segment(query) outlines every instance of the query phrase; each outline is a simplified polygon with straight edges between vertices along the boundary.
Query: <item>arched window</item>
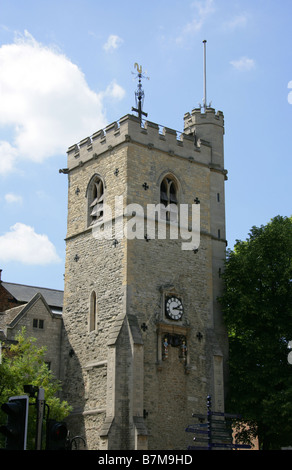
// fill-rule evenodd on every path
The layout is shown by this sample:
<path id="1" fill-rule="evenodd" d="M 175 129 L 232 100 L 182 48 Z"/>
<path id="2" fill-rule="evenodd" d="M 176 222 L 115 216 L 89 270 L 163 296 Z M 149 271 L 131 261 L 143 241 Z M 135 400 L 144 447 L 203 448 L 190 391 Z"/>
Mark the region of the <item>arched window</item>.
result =
<path id="1" fill-rule="evenodd" d="M 160 202 L 163 206 L 161 214 L 161 218 L 168 221 L 177 221 L 178 215 L 177 217 L 178 211 L 178 189 L 177 184 L 174 179 L 169 176 L 166 176 L 161 183 L 160 190 Z"/>
<path id="2" fill-rule="evenodd" d="M 97 324 L 97 303 L 96 294 L 94 290 L 91 294 L 90 298 L 89 315 L 89 332 L 96 330 Z"/>
<path id="3" fill-rule="evenodd" d="M 103 215 L 104 201 L 104 185 L 102 180 L 96 175 L 92 180 L 89 185 L 88 190 L 89 216 L 89 225 L 93 225 L 102 219 Z"/>

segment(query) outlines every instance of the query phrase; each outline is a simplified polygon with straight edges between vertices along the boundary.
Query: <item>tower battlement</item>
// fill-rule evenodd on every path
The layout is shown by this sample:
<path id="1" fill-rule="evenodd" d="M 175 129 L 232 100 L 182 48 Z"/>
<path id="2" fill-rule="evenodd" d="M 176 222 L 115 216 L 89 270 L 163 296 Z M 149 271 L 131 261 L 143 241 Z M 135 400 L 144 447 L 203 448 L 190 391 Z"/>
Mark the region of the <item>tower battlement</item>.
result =
<path id="1" fill-rule="evenodd" d="M 193 109 L 193 112 L 184 114 L 184 131 L 186 134 L 195 135 L 197 140 L 202 143 L 205 142 L 209 142 L 212 147 L 212 154 L 211 163 L 224 168 L 224 158 L 223 137 L 225 132 L 224 127 L 224 117 L 221 111 L 216 112 L 214 108 L 207 108 L 203 114 L 200 108 L 198 109 Z"/>
<path id="2" fill-rule="evenodd" d="M 219 126 L 224 127 L 224 116 L 222 111 L 218 111 L 216 112 L 214 108 L 207 108 L 203 114 L 200 108 L 196 108 L 191 111 L 191 113 L 185 113 L 184 118 L 184 130 L 186 131 L 196 125 L 205 124 L 211 124 Z"/>
<path id="3" fill-rule="evenodd" d="M 192 128 L 201 123 L 209 123 L 213 122 L 223 126 L 223 114 L 219 111 L 216 115 L 214 110 L 208 109 L 205 115 L 195 110 L 185 115 L 185 132 L 180 132 L 175 130 L 146 120 L 142 126 L 138 117 L 129 114 L 101 129 L 92 135 L 69 147 L 67 151 L 68 159 L 68 169 L 71 170 L 79 166 L 107 151 L 111 151 L 115 147 L 126 142 L 133 142 L 144 145 L 151 149 L 155 148 L 162 151 L 184 158 L 207 164 L 209 163 L 206 152 L 201 152 L 202 146 L 210 147 L 210 144 L 205 140 L 200 140 Z M 207 149 L 207 154 L 211 153 Z"/>

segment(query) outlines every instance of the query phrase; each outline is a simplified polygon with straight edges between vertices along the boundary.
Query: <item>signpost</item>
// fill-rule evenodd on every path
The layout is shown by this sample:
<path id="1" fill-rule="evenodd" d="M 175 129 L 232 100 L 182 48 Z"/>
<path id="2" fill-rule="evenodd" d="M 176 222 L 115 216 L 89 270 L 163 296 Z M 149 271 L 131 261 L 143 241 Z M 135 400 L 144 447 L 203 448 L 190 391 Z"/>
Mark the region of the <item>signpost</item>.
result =
<path id="1" fill-rule="evenodd" d="M 197 418 L 201 422 L 187 426 L 185 432 L 191 432 L 195 434 L 194 441 L 205 444 L 205 446 L 200 445 L 198 446 L 188 446 L 188 450 L 210 450 L 218 448 L 225 449 L 250 449 L 251 445 L 243 444 L 233 443 L 232 434 L 232 428 L 231 423 L 227 420 L 237 419 L 241 416 L 222 412 L 211 412 L 211 397 L 207 396 L 207 415 L 197 414 L 194 413 L 192 416 Z M 222 417 L 222 419 L 213 419 L 213 417 Z"/>

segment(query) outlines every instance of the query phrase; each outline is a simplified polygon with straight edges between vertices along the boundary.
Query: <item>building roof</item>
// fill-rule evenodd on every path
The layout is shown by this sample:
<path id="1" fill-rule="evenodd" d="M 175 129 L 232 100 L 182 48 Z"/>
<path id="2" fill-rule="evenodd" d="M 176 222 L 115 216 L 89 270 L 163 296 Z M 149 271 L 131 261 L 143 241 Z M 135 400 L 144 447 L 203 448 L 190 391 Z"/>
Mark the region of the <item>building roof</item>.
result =
<path id="1" fill-rule="evenodd" d="M 26 315 L 39 301 L 43 303 L 47 310 L 49 315 L 50 315 L 54 318 L 62 319 L 61 309 L 54 307 L 49 307 L 47 303 L 42 294 L 38 292 L 33 297 L 28 303 L 24 303 L 13 308 L 7 310 L 0 313 L 0 339 L 7 341 L 7 329 L 13 329 L 25 314 Z"/>
<path id="2" fill-rule="evenodd" d="M 18 306 L 7 310 L 3 312 L 1 312 L 0 317 L 0 329 L 3 331 L 7 325 L 10 325 L 26 306 L 28 304 L 23 304 Z"/>
<path id="3" fill-rule="evenodd" d="M 19 302 L 26 303 L 30 301 L 35 294 L 40 293 L 44 298 L 49 306 L 58 309 L 62 309 L 63 305 L 63 291 L 33 286 L 29 286 L 25 285 L 6 282 L 1 281 L 2 286 Z"/>

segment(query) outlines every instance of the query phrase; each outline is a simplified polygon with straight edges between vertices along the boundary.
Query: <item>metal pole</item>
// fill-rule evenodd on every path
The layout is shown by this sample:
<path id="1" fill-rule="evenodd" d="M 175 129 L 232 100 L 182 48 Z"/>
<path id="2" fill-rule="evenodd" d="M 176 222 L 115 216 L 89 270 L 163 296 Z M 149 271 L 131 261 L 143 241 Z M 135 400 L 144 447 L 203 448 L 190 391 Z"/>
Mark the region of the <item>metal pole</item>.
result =
<path id="1" fill-rule="evenodd" d="M 204 92 L 203 105 L 204 111 L 206 111 L 207 103 L 207 97 L 206 80 L 206 45 L 207 41 L 205 40 L 203 40 L 204 48 Z"/>
<path id="2" fill-rule="evenodd" d="M 36 436 L 36 447 L 35 445 L 36 450 L 41 450 L 42 446 L 42 431 L 44 412 L 45 403 L 44 394 L 44 389 L 39 387 L 38 394 L 36 403 L 37 413 Z"/>

